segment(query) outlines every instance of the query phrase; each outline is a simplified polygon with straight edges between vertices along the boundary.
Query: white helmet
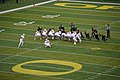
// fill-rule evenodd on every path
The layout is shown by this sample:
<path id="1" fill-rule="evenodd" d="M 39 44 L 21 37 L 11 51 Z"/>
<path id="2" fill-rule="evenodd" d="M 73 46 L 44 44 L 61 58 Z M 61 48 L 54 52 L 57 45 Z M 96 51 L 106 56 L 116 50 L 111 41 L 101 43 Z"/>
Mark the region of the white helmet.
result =
<path id="1" fill-rule="evenodd" d="M 23 37 L 25 35 L 23 32 Z"/>

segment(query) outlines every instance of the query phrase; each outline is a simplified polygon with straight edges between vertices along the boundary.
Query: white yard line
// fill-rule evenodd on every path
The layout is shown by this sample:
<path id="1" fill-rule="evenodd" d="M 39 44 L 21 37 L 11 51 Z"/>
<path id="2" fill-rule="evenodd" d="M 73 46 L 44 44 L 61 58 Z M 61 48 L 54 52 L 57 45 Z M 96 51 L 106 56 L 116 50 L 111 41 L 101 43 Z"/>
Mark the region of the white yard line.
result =
<path id="1" fill-rule="evenodd" d="M 88 62 L 83 62 L 83 61 L 76 61 L 80 63 L 90 64 L 90 65 L 98 65 L 98 66 L 114 67 L 109 65 L 97 64 L 97 63 L 88 63 Z M 30 58 L 41 58 L 41 59 L 54 59 L 54 58 L 37 57 L 36 56 L 34 57 L 34 56 L 22 56 L 22 55 L 18 55 L 18 56 L 22 56 L 22 57 L 30 57 Z M 40 50 L 40 49 L 36 51 L 52 52 L 48 50 L 46 51 L 46 50 Z M 16 49 L 19 49 L 17 47 L 8 47 L 8 48 L 16 48 Z M 0 47 L 6 47 L 6 46 L 0 46 Z M 23 48 L 29 50 L 28 48 Z M 59 52 L 59 51 L 56 51 L 56 52 Z M 76 54 L 73 54 L 73 55 L 76 55 Z M 64 52 L 62 52 L 63 54 Z M 68 52 L 67 54 L 69 54 Z M 21 49 L 21 48 L 20 49 Z M 53 52 L 53 51 L 52 51 Z M 66 52 L 65 52 L 66 53 Z"/>
<path id="2" fill-rule="evenodd" d="M 32 31 L 36 31 L 34 30 L 29 28 L 29 29 L 24 28 L 24 29 L 19 27 L 18 28 L 13 28 L 15 29 L 25 30 L 29 31 L 28 30 Z M 0 21 L 1 22 L 7 23 L 11 25 L 12 23 L 13 25 L 13 22 L 5 21 Z M 12 28 L 14 27 L 2 26 L 0 24 L 1 29 L 2 27 L 7 28 L 14 29 Z M 114 33 L 120 33 L 119 31 L 111 31 Z M 84 31 L 86 30 L 87 31 L 92 29 L 80 29 Z M 38 24 L 32 24 L 35 26 L 41 26 Z M 40 25 L 43 26 L 49 26 L 47 25 Z M 120 27 L 118 26 L 113 26 L 116 27 Z M 120 39 L 118 36 L 117 39 Z M 59 26 L 55 26 L 53 27 L 57 27 Z M 106 33 L 106 30 L 102 30 L 105 31 Z M 117 38 L 115 37 L 114 37 L 112 38 Z M 69 28 L 68 26 L 67 28 Z M 112 44 L 111 42 L 110 44 Z M 100 28 L 101 28 L 101 27 L 100 26 Z"/>
<path id="3" fill-rule="evenodd" d="M 0 16 L 2 17 L 11 18 L 22 19 L 20 20 L 25 19 L 34 21 L 35 20 L 39 21 L 43 21 L 47 23 L 48 22 L 54 22 L 52 21 L 48 20 L 44 20 L 36 19 L 32 19 L 28 17 L 28 18 L 15 17 L 5 16 Z M 103 26 L 103 24 L 99 24 L 95 23 L 97 24 L 88 24 L 86 25 L 90 25 L 93 26 L 91 25 L 98 26 Z M 70 22 L 57 21 L 54 21 L 55 22 L 60 23 L 66 23 L 70 24 Z M 84 25 L 86 23 L 75 23 L 78 24 L 83 24 Z M 59 24 L 58 23 L 58 25 L 59 25 Z"/>
<path id="4" fill-rule="evenodd" d="M 36 6 L 45 4 L 50 3 L 55 1 L 57 0 L 51 0 L 49 1 L 43 2 L 31 5 L 18 8 L 13 9 L 0 12 L 0 14 L 2 14 L 15 11 L 28 8 Z"/>
<path id="5" fill-rule="evenodd" d="M 82 54 L 72 53 L 66 52 L 56 51 L 44 50 L 39 50 L 41 51 L 54 52 L 64 53 L 68 54 L 77 55 L 81 56 L 80 55 L 92 57 L 95 57 L 107 59 L 120 60 L 119 58 L 107 57 L 103 56 L 99 56 L 86 54 Z M 16 40 L 4 39 L 0 39 L 1 40 L 16 41 L 18 40 Z M 75 47 L 73 46 L 67 46 L 58 44 L 60 45 L 58 46 L 69 47 Z M 35 42 L 27 42 L 30 43 L 37 43 Z M 51 45 L 55 45 L 57 44 L 53 44 Z M 41 44 L 43 43 L 38 43 Z"/>
<path id="6" fill-rule="evenodd" d="M 116 3 L 104 2 L 99 2 L 87 1 L 83 1 L 71 0 L 58 0 L 60 1 L 64 1 L 75 2 L 88 3 L 101 4 L 107 4 L 116 5 L 120 5 L 120 3 Z"/>
<path id="7" fill-rule="evenodd" d="M 94 65 L 106 67 L 112 67 L 114 66 L 107 65 L 103 65 L 95 63 L 91 63 L 80 61 L 79 63 L 87 64 L 90 65 Z M 53 58 L 47 58 L 43 57 L 31 56 L 24 56 L 26 55 L 22 56 L 24 55 L 18 55 L 21 57 L 31 58 L 35 58 L 38 59 L 36 58 L 43 59 L 55 59 Z M 13 56 L 15 55 L 10 55 Z M 3 53 L 2 55 L 4 55 Z M 7 54 L 6 53 L 6 55 L 7 55 Z M 8 55 L 9 55 L 9 54 L 8 53 Z"/>
<path id="8" fill-rule="evenodd" d="M 102 21 L 106 21 L 111 23 L 115 22 L 119 22 L 117 21 L 113 20 L 115 21 L 111 20 L 105 20 L 99 19 L 101 20 L 96 19 L 84 18 L 80 18 L 68 17 L 62 17 L 62 16 L 59 18 L 71 19 L 84 20 L 89 20 Z M 36 14 L 24 13 L 26 14 L 22 13 L 17 13 L 19 12 L 15 13 L 14 11 L 15 14 L 20 15 L 22 14 L 23 15 L 33 16 L 31 15 L 35 16 L 34 15 L 36 16 Z M 38 15 L 40 18 L 41 20 L 42 16 L 42 15 Z M 9 16 L 5 16 L 6 17 L 11 17 Z M 15 16 L 10 16 L 13 17 Z M 20 18 L 21 18 L 21 17 L 20 16 Z M 3 17 L 4 17 L 4 16 L 3 16 Z"/>
<path id="9" fill-rule="evenodd" d="M 94 79 L 98 78 L 103 75 L 109 73 L 118 69 L 119 67 L 120 69 L 120 65 L 116 65 L 118 66 L 115 66 L 109 69 L 105 70 L 102 72 L 92 76 L 87 78 L 87 79 L 84 80 L 96 80 Z M 110 76 L 116 77 L 120 77 L 120 76 L 114 75 L 115 76 L 111 75 Z"/>
<path id="10" fill-rule="evenodd" d="M 21 19 L 33 20 L 31 21 L 35 20 L 39 21 L 43 21 L 47 23 L 48 22 L 53 22 L 53 21 L 46 20 L 42 20 L 36 19 L 26 18 L 14 17 L 9 17 L 12 18 L 20 19 L 23 20 Z M 79 23 L 75 23 L 78 24 L 86 26 L 88 25 L 91 26 L 103 26 L 104 28 L 104 25 L 102 24 L 91 24 Z M 71 24 L 69 23 L 71 22 L 66 22 L 58 21 L 54 21 L 54 22 L 59 23 Z M 8 18 L 8 16 L 1 16 L 4 17 Z M 5 22 L 9 22 L 11 21 L 3 21 Z M 14 22 L 10 22 L 12 23 L 14 23 Z M 120 26 L 115 26 L 118 27 Z M 39 24 L 38 26 L 40 26 Z M 58 23 L 58 25 L 59 25 L 59 24 Z M 42 25 L 41 24 L 41 26 L 42 26 Z M 47 26 L 48 26 L 48 25 L 47 24 Z"/>
<path id="11" fill-rule="evenodd" d="M 34 50 L 36 49 L 28 49 L 30 50 L 26 50 L 22 52 L 20 52 L 14 55 L 11 55 L 2 59 L 0 59 L 0 61 L 3 61 L 11 58 L 17 56 L 19 56 L 26 53 L 27 52 Z"/>
<path id="12" fill-rule="evenodd" d="M 65 78 L 57 77 L 53 77 L 43 76 L 39 76 L 42 77 L 49 78 L 62 80 L 74 80 L 72 79 Z M 19 73 L 7 71 L 4 71 L 0 70 L 0 72 L 4 73 L 15 74 L 21 74 Z"/>
<path id="13" fill-rule="evenodd" d="M 55 69 L 62 70 L 72 70 L 70 69 L 64 68 L 60 68 L 48 66 L 40 66 L 34 65 L 30 64 L 32 65 L 27 65 L 25 66 L 37 67 L 43 67 Z M 95 72 L 84 71 L 78 70 L 80 71 L 75 71 L 78 72 L 86 73 L 95 74 L 99 74 Z M 7 64 L 13 64 L 14 65 L 19 63 L 7 62 L 0 62 L 0 63 Z"/>
<path id="14" fill-rule="evenodd" d="M 92 42 L 88 41 L 83 41 L 88 43 L 88 42 L 92 43 L 103 44 L 105 44 L 101 42 L 96 42 L 90 41 Z M 76 46 L 72 46 L 66 45 L 68 46 L 64 45 L 58 44 L 61 46 L 68 47 L 72 47 L 81 48 Z M 107 45 L 107 44 L 110 45 L 120 45 L 120 44 L 112 43 L 104 43 Z M 120 52 L 120 51 L 110 50 L 100 49 L 104 51 L 109 51 Z M 19 41 L 17 40 L 5 39 L 0 39 L 1 40 L 14 41 Z M 18 35 L 20 34 L 7 33 L 3 33 L 5 34 Z M 37 43 L 39 42 L 35 42 L 27 41 L 25 42 L 32 43 Z M 32 37 L 34 36 L 31 35 L 26 35 Z M 42 44 L 44 43 L 40 43 L 38 44 Z M 86 49 L 90 49 L 92 48 L 88 48 Z M 57 45 L 56 43 L 55 45 Z M 21 28 L 21 30 L 22 30 L 22 29 Z M 54 44 L 53 43 L 53 45 L 54 45 Z"/>
<path id="15" fill-rule="evenodd" d="M 112 67 L 111 70 L 110 68 L 108 72 L 108 70 L 103 72 L 101 75 L 110 76 L 116 77 L 120 77 L 120 76 L 116 75 L 106 74 L 111 71 L 116 70 L 116 66 Z M 70 69 L 64 68 L 60 68 L 47 66 L 43 66 L 31 65 L 27 65 L 29 66 L 36 67 L 40 68 L 38 67 L 43 67 L 55 69 L 64 70 L 72 70 Z M 100 73 L 92 72 L 87 71 L 83 71 L 79 70 L 80 71 L 75 71 L 80 73 L 83 72 L 81 73 L 86 73 L 95 74 L 95 76 L 98 75 L 99 74 L 100 76 Z M 17 63 L 5 62 L 0 62 L 0 63 L 9 64 L 19 64 Z M 93 77 L 95 78 L 97 77 Z M 105 74 L 105 72 L 106 72 L 106 73 Z"/>

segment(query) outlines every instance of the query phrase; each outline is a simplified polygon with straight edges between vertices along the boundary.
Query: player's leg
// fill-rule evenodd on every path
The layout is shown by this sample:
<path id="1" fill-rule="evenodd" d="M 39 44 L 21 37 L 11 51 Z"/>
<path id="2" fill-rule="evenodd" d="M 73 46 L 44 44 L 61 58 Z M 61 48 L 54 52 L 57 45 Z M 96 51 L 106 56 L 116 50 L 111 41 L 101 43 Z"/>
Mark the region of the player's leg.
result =
<path id="1" fill-rule="evenodd" d="M 36 40 L 36 34 L 34 37 L 34 40 Z"/>
<path id="2" fill-rule="evenodd" d="M 81 41 L 82 41 L 80 37 L 78 37 L 79 43 L 81 43 Z"/>
<path id="3" fill-rule="evenodd" d="M 21 40 L 18 45 L 18 49 L 19 48 L 21 44 Z"/>
<path id="4" fill-rule="evenodd" d="M 21 44 L 22 47 L 24 45 L 24 41 L 22 41 Z"/>

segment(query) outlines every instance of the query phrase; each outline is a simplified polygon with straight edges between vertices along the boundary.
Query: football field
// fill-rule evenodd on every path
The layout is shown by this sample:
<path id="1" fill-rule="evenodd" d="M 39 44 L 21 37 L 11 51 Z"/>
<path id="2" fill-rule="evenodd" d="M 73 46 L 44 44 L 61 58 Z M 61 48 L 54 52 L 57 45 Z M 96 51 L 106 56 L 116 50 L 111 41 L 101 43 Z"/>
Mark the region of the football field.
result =
<path id="1" fill-rule="evenodd" d="M 60 0 L 40 5 L 33 5 L 33 7 L 28 8 L 7 13 L 1 14 L 0 15 L 0 80 L 120 80 L 120 4 L 118 3 L 99 3 L 91 2 L 93 3 L 76 0 L 64 1 Z M 99 41 L 94 38 L 91 39 L 93 40 L 85 39 L 87 38 L 82 39 L 82 43 L 77 43 L 77 45 L 74 45 L 72 41 L 58 40 L 59 39 L 55 40 L 50 39 L 51 44 L 52 48 L 46 48 L 44 45 L 45 38 L 41 40 L 40 41 L 38 37 L 35 41 L 34 36 L 35 32 L 39 26 L 45 29 L 54 28 L 56 32 L 57 31 L 60 24 L 63 24 L 67 33 L 70 29 L 70 23 L 73 22 L 76 26 L 83 34 L 85 37 L 84 33 L 85 31 L 91 35 L 91 28 L 93 27 L 97 29 L 98 33 L 106 35 L 106 24 L 110 24 L 111 30 L 111 38 L 109 39 L 105 42 L 100 39 Z M 25 32 L 25 42 L 23 47 L 18 48 L 19 41 L 20 35 Z"/>

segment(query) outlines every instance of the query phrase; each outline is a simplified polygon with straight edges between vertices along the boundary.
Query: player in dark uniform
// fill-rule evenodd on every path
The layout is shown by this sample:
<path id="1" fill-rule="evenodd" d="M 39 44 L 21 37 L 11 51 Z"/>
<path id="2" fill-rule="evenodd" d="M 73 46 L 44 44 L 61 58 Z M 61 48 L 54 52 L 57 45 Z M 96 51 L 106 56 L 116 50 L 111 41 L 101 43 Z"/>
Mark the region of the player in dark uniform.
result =
<path id="1" fill-rule="evenodd" d="M 107 38 L 110 38 L 110 29 L 111 29 L 109 24 L 108 23 L 106 27 L 107 33 Z"/>

